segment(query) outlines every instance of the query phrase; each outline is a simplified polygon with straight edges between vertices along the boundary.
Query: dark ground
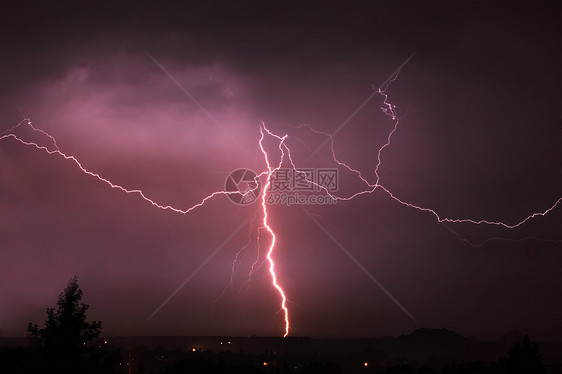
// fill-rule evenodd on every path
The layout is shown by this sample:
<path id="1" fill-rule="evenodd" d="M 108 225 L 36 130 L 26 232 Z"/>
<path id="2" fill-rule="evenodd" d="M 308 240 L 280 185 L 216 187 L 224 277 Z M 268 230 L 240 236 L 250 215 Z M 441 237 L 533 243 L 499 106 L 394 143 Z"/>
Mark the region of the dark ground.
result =
<path id="1" fill-rule="evenodd" d="M 129 372 L 129 364 L 133 373 L 330 373 L 393 373 L 397 372 L 412 373 L 508 373 L 507 365 L 509 349 L 523 340 L 523 334 L 513 331 L 494 341 L 485 341 L 465 337 L 446 329 L 419 329 L 408 335 L 375 339 L 316 339 L 296 337 L 285 338 L 271 337 L 110 337 L 97 341 L 100 346 L 120 350 L 121 358 L 114 372 Z M 17 372 L 12 365 L 19 360 L 27 360 L 31 357 L 30 344 L 25 338 L 2 338 L 0 342 L 0 353 L 2 373 Z M 562 369 L 562 342 L 558 341 L 538 342 L 539 351 L 545 364 L 546 373 L 560 373 Z"/>

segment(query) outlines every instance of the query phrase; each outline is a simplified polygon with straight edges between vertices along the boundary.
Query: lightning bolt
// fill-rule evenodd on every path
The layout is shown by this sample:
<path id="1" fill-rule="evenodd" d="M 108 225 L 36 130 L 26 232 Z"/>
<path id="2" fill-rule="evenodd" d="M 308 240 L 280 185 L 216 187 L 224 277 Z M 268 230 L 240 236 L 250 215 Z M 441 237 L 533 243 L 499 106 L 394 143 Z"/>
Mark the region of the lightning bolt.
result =
<path id="1" fill-rule="evenodd" d="M 329 192 L 327 188 L 307 178 L 307 174 L 297 168 L 285 143 L 287 135 L 281 137 L 272 133 L 262 123 L 262 136 L 260 140 L 260 146 L 265 158 L 270 172 L 262 198 L 262 204 L 264 215 L 264 225 L 270 233 L 273 239 L 268 255 L 273 284 L 281 296 L 282 300 L 282 308 L 285 313 L 285 336 L 287 336 L 289 328 L 288 312 L 286 306 L 286 297 L 282 288 L 278 285 L 271 256 L 275 242 L 275 234 L 267 223 L 266 193 L 270 183 L 271 173 L 280 168 L 283 158 L 287 155 L 293 171 L 297 173 L 301 173 L 306 180 L 322 190 L 333 199 L 343 201 L 349 201 L 360 195 L 373 193 L 378 187 L 385 192 L 392 200 L 404 206 L 420 211 L 432 214 L 436 219 L 438 223 L 468 223 L 476 225 L 488 225 L 499 226 L 509 229 L 513 229 L 538 216 L 544 216 L 556 208 L 562 200 L 561 196 L 546 210 L 533 213 L 514 223 L 508 223 L 483 219 L 461 218 L 454 218 L 442 217 L 435 210 L 408 202 L 397 197 L 390 190 L 380 183 L 379 169 L 382 163 L 382 152 L 391 145 L 392 137 L 398 129 L 400 119 L 396 112 L 396 106 L 388 101 L 387 88 L 397 79 L 399 72 L 397 72 L 383 87 L 378 89 L 378 93 L 383 97 L 383 105 L 380 110 L 393 120 L 392 130 L 388 133 L 385 143 L 377 150 L 377 160 L 374 172 L 376 179 L 375 183 L 370 183 L 360 171 L 339 160 L 334 149 L 334 142 L 333 135 L 313 129 L 310 125 L 305 124 L 297 127 L 307 126 L 312 132 L 326 136 L 329 143 L 333 160 L 339 165 L 354 173 L 366 185 L 365 189 L 348 196 L 338 196 Z M 270 135 L 276 137 L 279 141 L 279 146 L 282 156 L 282 160 L 277 169 L 272 170 L 266 153 L 262 145 L 264 129 Z M 414 317 L 393 297 L 387 289 L 383 286 L 330 234 L 324 230 L 327 235 L 354 261 L 356 265 L 366 273 L 409 318 L 415 321 Z M 472 246 L 480 246 L 492 240 L 505 240 L 513 242 L 518 242 L 526 240 L 541 240 L 534 237 L 530 237 L 519 239 L 513 239 L 498 237 L 490 238 L 479 244 L 475 244 L 468 240 L 461 237 L 447 226 L 443 225 L 449 230 L 460 240 Z M 554 243 L 560 243 L 560 240 L 542 240 Z"/>
<path id="2" fill-rule="evenodd" d="M 275 270 L 275 264 L 272 256 L 276 241 L 276 236 L 272 228 L 269 226 L 266 200 L 267 198 L 267 192 L 271 184 L 271 180 L 273 173 L 281 168 L 287 147 L 283 144 L 288 135 L 280 137 L 270 132 L 263 123 L 260 129 L 261 136 L 259 141 L 259 145 L 264 157 L 267 167 L 267 180 L 263 190 L 261 204 L 263 211 L 263 225 L 271 237 L 271 242 L 266 256 L 269 263 L 269 271 L 272 278 L 272 284 L 277 290 L 281 298 L 281 308 L 284 314 L 285 328 L 283 337 L 286 337 L 289 333 L 290 325 L 288 308 L 286 307 L 287 299 L 284 291 L 277 281 L 277 276 Z M 272 168 L 268 155 L 264 148 L 263 144 L 264 136 L 265 136 L 264 131 L 278 139 L 279 143 L 278 147 L 281 152 L 281 156 L 280 161 L 277 167 Z"/>
<path id="3" fill-rule="evenodd" d="M 359 170 L 338 159 L 334 145 L 334 135 L 316 130 L 307 123 L 296 127 L 305 127 L 315 134 L 326 137 L 325 143 L 330 143 L 331 156 L 335 163 L 351 172 L 364 184 L 364 188 L 347 196 L 339 196 L 329 191 L 326 187 L 308 179 L 305 173 L 296 166 L 287 143 L 288 135 L 279 136 L 271 131 L 262 122 L 259 128 L 260 136 L 258 143 L 267 168 L 256 176 L 256 180 L 265 178 L 260 207 L 262 219 L 257 231 L 258 257 L 252 266 L 250 276 L 256 270 L 255 266 L 259 260 L 259 247 L 261 235 L 267 234 L 270 240 L 266 252 L 265 260 L 269 265 L 269 272 L 272 284 L 280 297 L 280 310 L 284 318 L 284 337 L 289 335 L 291 327 L 287 304 L 288 300 L 285 292 L 279 281 L 275 264 L 274 255 L 278 238 L 271 224 L 267 201 L 269 187 L 271 186 L 273 176 L 287 161 L 295 173 L 302 173 L 305 178 L 333 199 L 340 201 L 349 201 L 361 195 L 370 194 L 379 189 L 395 202 L 403 206 L 432 215 L 438 223 L 442 224 L 460 240 L 475 246 L 480 246 L 492 240 L 508 240 L 514 242 L 526 240 L 543 240 L 533 237 L 514 239 L 495 237 L 476 244 L 462 238 L 445 224 L 469 223 L 475 225 L 488 225 L 511 229 L 517 228 L 533 218 L 546 215 L 558 207 L 562 199 L 558 198 L 554 203 L 545 209 L 534 213 L 510 223 L 474 218 L 451 218 L 440 215 L 436 210 L 403 200 L 382 184 L 379 172 L 382 162 L 382 156 L 386 148 L 391 146 L 392 139 L 398 130 L 400 119 L 396 111 L 396 106 L 390 103 L 387 91 L 391 84 L 397 79 L 400 70 L 398 70 L 381 86 L 374 92 L 383 98 L 382 111 L 391 119 L 393 124 L 383 145 L 378 148 L 376 161 L 373 170 L 375 182 L 371 183 Z M 218 190 L 204 197 L 198 202 L 187 208 L 179 208 L 157 202 L 149 197 L 140 189 L 131 189 L 115 183 L 95 172 L 88 169 L 74 156 L 64 153 L 59 147 L 54 137 L 45 131 L 34 126 L 30 119 L 26 118 L 14 126 L 0 133 L 0 141 L 11 139 L 25 146 L 35 148 L 48 154 L 58 156 L 71 162 L 85 174 L 112 188 L 127 194 L 135 195 L 156 208 L 185 215 L 204 205 L 208 201 L 218 196 L 236 194 L 244 196 L 255 191 L 251 189 L 245 192 Z M 50 146 L 42 145 L 38 142 L 26 140 L 14 133 L 23 126 L 28 126 L 32 131 L 49 138 Z M 273 163 L 264 144 L 266 136 L 275 140 L 280 154 L 278 163 Z M 250 237 L 248 244 L 239 250 L 233 263 L 230 283 L 217 300 L 221 298 L 233 282 L 235 266 L 239 256 L 252 241 Z M 158 312 L 179 290 L 193 276 L 189 277 L 149 318 Z M 396 301 L 399 306 L 413 319 L 411 315 Z M 225 243 L 212 253 L 216 254 Z M 554 243 L 560 243 L 560 240 L 549 240 Z M 198 269 L 206 264 L 207 260 Z M 386 291 L 390 298 L 390 293 Z"/>
<path id="4" fill-rule="evenodd" d="M 130 189 L 115 183 L 88 169 L 75 157 L 62 152 L 59 148 L 54 137 L 44 131 L 33 126 L 30 119 L 25 119 L 11 128 L 0 133 L 0 140 L 11 138 L 25 146 L 32 147 L 45 152 L 50 155 L 57 155 L 72 162 L 85 174 L 95 178 L 113 188 L 128 194 L 136 194 L 153 206 L 162 210 L 168 210 L 185 215 L 197 208 L 202 206 L 211 199 L 219 195 L 239 194 L 244 196 L 254 191 L 250 189 L 244 193 L 236 191 L 226 191 L 222 190 L 216 191 L 205 197 L 198 203 L 186 209 L 177 208 L 170 205 L 163 205 L 146 196 L 146 195 L 141 189 Z M 284 338 L 289 334 L 290 323 L 288 313 L 288 309 L 286 305 L 287 299 L 283 290 L 277 280 L 274 260 L 272 256 L 276 242 L 276 236 L 273 230 L 269 225 L 266 200 L 267 196 L 267 190 L 271 183 L 271 175 L 281 168 L 285 155 L 285 150 L 289 150 L 284 143 L 287 136 L 280 137 L 272 133 L 263 124 L 260 129 L 261 137 L 259 141 L 259 145 L 264 157 L 267 166 L 267 170 L 256 176 L 256 180 L 267 174 L 266 184 L 262 195 L 263 223 L 263 227 L 268 232 L 271 237 L 271 242 L 266 257 L 270 265 L 269 269 L 272 279 L 272 283 L 279 293 L 282 299 L 281 308 L 284 313 L 285 327 Z M 53 143 L 54 149 L 50 149 L 45 146 L 32 141 L 26 141 L 12 132 L 24 125 L 28 125 L 33 131 L 38 132 L 48 137 Z M 279 148 L 281 152 L 281 157 L 279 163 L 276 167 L 272 167 L 270 163 L 268 154 L 263 145 L 263 141 L 265 136 L 265 132 L 279 140 Z M 159 311 L 164 304 L 172 298 L 170 296 L 155 312 Z M 173 297 L 179 289 L 171 295 Z M 156 313 L 154 313 L 146 320 L 148 320 Z"/>
<path id="5" fill-rule="evenodd" d="M 32 125 L 31 120 L 25 119 L 15 126 L 8 130 L 4 131 L 0 137 L 0 140 L 11 138 L 24 145 L 30 147 L 34 147 L 39 150 L 43 151 L 50 155 L 57 155 L 72 162 L 85 174 L 95 178 L 109 186 L 113 189 L 117 189 L 125 193 L 138 195 L 144 200 L 153 206 L 162 210 L 168 210 L 185 215 L 193 210 L 202 206 L 211 199 L 219 195 L 240 195 L 244 196 L 251 192 L 251 190 L 242 193 L 238 191 L 228 191 L 222 190 L 216 191 L 205 197 L 201 201 L 186 209 L 177 208 L 170 205 L 165 205 L 158 203 L 150 198 L 140 189 L 129 189 L 118 184 L 114 183 L 98 174 L 87 169 L 82 164 L 76 157 L 67 154 L 61 151 L 58 147 L 55 138 L 46 132 L 37 128 Z M 32 141 L 26 141 L 11 132 L 23 124 L 28 124 L 34 131 L 42 133 L 51 139 L 54 145 L 55 149 L 51 150 L 44 146 Z"/>
<path id="6" fill-rule="evenodd" d="M 349 201 L 361 195 L 373 193 L 378 187 L 393 200 L 402 205 L 420 211 L 428 213 L 434 216 L 438 223 L 468 223 L 476 225 L 488 225 L 499 226 L 508 229 L 513 229 L 522 225 L 533 218 L 546 215 L 557 207 L 562 200 L 562 196 L 557 199 L 554 203 L 544 210 L 533 213 L 519 220 L 512 223 L 508 223 L 501 221 L 494 221 L 485 219 L 465 218 L 451 218 L 440 215 L 436 210 L 403 200 L 390 191 L 387 187 L 380 183 L 379 169 L 382 163 L 382 151 L 391 145 L 392 137 L 398 129 L 400 119 L 395 112 L 396 106 L 388 102 L 388 95 L 386 91 L 392 82 L 397 79 L 398 75 L 397 73 L 387 84 L 383 89 L 379 89 L 379 94 L 384 98 L 382 111 L 394 121 L 392 129 L 388 134 L 385 143 L 378 149 L 377 156 L 377 160 L 374 172 L 376 179 L 375 183 L 370 183 L 364 175 L 358 170 L 339 160 L 334 149 L 334 140 L 332 135 L 322 131 L 316 130 L 307 123 L 296 127 L 308 127 L 312 132 L 326 137 L 330 145 L 331 155 L 334 161 L 340 166 L 353 173 L 365 184 L 366 188 L 347 196 L 340 196 L 333 194 L 325 187 L 307 179 L 309 182 L 314 184 L 332 198 L 339 201 Z M 296 171 L 300 172 L 296 167 L 292 164 Z M 301 172 L 305 177 L 305 173 Z"/>

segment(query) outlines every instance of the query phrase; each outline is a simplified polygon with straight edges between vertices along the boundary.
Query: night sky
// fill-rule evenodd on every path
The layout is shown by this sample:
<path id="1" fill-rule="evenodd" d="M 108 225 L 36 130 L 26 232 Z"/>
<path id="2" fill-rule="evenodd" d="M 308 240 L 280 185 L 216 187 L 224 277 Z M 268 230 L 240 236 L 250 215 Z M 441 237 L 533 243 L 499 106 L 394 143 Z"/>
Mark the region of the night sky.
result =
<path id="1" fill-rule="evenodd" d="M 258 145 L 261 121 L 275 134 L 286 135 L 297 167 L 335 167 L 328 145 L 311 159 L 310 155 L 326 138 L 298 125 L 306 124 L 331 134 L 404 60 L 417 51 L 387 91 L 401 121 L 390 146 L 382 152 L 381 184 L 402 200 L 437 211 L 443 217 L 493 220 L 513 224 L 553 206 L 562 195 L 562 28 L 556 2 L 404 2 L 194 2 L 188 3 L 106 2 L 2 2 L 0 6 L 0 133 L 26 118 L 55 137 L 62 152 L 76 157 L 87 168 L 127 188 L 140 189 L 160 204 L 186 209 L 223 187 L 229 172 L 242 167 L 262 172 L 266 166 Z M 103 321 L 103 335 L 283 335 L 280 301 L 265 264 L 245 283 L 253 260 L 262 261 L 269 238 L 262 230 L 260 253 L 256 246 L 256 231 L 262 218 L 259 203 L 240 207 L 221 195 L 186 215 L 160 210 L 135 195 L 128 195 L 82 173 L 71 161 L 22 144 L 11 137 L 0 139 L 0 336 L 24 336 L 28 321 L 41 323 L 69 279 L 77 274 L 91 318 Z M 447 328 L 469 336 L 494 339 L 513 329 L 530 334 L 533 339 L 562 338 L 562 204 L 514 229 L 463 223 L 440 224 L 433 215 L 400 205 L 381 190 L 333 206 L 269 206 L 270 223 L 279 238 L 274 253 L 278 279 L 287 294 L 292 336 L 333 337 L 371 337 L 406 334 L 420 327 Z M 334 138 L 337 158 L 355 167 L 373 184 L 378 152 L 394 122 L 381 111 L 382 96 L 375 96 Z M 414 323 L 331 239 L 335 239 L 417 319 Z M 240 229 L 150 321 L 144 322 L 236 229 Z M 341 169 L 339 194 L 346 196 L 364 188 L 356 176 Z M 48 138 L 23 126 L 13 132 L 21 138 L 53 148 Z M 220 127 L 154 63 L 149 53 L 219 121 Z M 279 150 L 272 138 L 264 142 L 273 160 L 279 160 Z M 231 288 L 227 290 L 236 253 L 252 240 L 239 256 Z"/>

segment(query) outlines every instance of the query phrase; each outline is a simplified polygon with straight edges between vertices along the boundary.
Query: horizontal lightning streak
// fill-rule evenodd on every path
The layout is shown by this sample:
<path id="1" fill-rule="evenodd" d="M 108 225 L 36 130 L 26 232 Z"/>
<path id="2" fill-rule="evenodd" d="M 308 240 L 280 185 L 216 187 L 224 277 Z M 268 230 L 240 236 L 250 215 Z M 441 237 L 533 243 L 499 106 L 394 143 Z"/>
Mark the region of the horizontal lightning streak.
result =
<path id="1" fill-rule="evenodd" d="M 26 119 L 15 126 L 1 133 L 0 140 L 11 138 L 26 146 L 34 147 L 39 150 L 43 151 L 50 155 L 57 155 L 67 160 L 71 161 L 84 173 L 106 184 L 112 188 L 120 190 L 128 194 L 137 194 L 145 201 L 158 208 L 164 210 L 169 210 L 177 213 L 186 214 L 203 205 L 209 200 L 218 195 L 222 195 L 239 194 L 244 196 L 254 191 L 250 189 L 243 194 L 237 191 L 217 191 L 207 196 L 199 203 L 187 209 L 181 209 L 168 205 L 162 205 L 147 197 L 143 191 L 139 189 L 129 189 L 114 183 L 98 174 L 87 169 L 76 158 L 61 151 L 58 147 L 55 138 L 46 132 L 33 126 L 30 121 Z M 265 227 L 272 237 L 272 241 L 267 254 L 267 258 L 270 264 L 270 272 L 273 280 L 273 284 L 282 297 L 282 303 L 281 307 L 284 312 L 285 318 L 285 337 L 289 332 L 289 327 L 288 310 L 286 306 L 286 298 L 284 293 L 277 281 L 272 255 L 276 240 L 275 234 L 272 229 L 268 226 L 267 217 L 267 209 L 265 205 L 265 197 L 266 193 L 264 191 L 264 198 L 262 207 L 264 215 L 263 222 Z M 35 142 L 26 141 L 14 134 L 9 132 L 14 130 L 24 124 L 29 125 L 32 129 L 45 135 L 52 141 L 55 149 L 51 150 L 46 147 Z M 223 247 L 247 222 L 245 222 L 226 239 L 175 291 L 146 319 L 145 323 L 147 323 L 181 290 Z M 283 143 L 286 137 L 281 138 L 273 134 L 267 130 L 268 134 L 275 137 L 280 140 L 279 147 L 282 153 L 279 165 L 272 170 L 267 154 L 262 144 L 264 133 L 260 130 L 262 136 L 260 140 L 260 147 L 264 155 L 269 170 L 263 172 L 254 178 L 258 179 L 267 174 L 267 183 L 265 189 L 269 186 L 272 173 L 279 169 L 283 162 L 284 157 L 283 148 L 287 148 Z"/>
<path id="2" fill-rule="evenodd" d="M 540 216 L 544 216 L 557 207 L 562 200 L 562 197 L 558 198 L 554 204 L 542 212 L 536 212 L 529 215 L 523 219 L 512 224 L 510 224 L 500 221 L 493 221 L 482 219 L 478 220 L 474 219 L 460 218 L 451 218 L 441 217 L 435 210 L 419 206 L 402 200 L 397 197 L 390 191 L 382 185 L 378 186 L 395 201 L 405 206 L 421 211 L 427 212 L 433 215 L 439 223 L 469 223 L 477 225 L 491 225 L 500 226 L 509 229 L 513 229 L 522 225 L 531 219 Z"/>
<path id="3" fill-rule="evenodd" d="M 376 189 L 380 189 L 393 200 L 403 206 L 430 214 L 461 240 L 473 245 L 470 241 L 462 238 L 445 224 L 467 223 L 477 225 L 487 225 L 513 229 L 519 227 L 535 217 L 544 216 L 559 206 L 562 197 L 558 198 L 553 205 L 542 211 L 533 213 L 514 223 L 481 219 L 443 217 L 432 209 L 408 202 L 398 197 L 382 184 L 379 172 L 382 162 L 382 153 L 391 143 L 393 135 L 397 132 L 400 119 L 396 113 L 395 106 L 388 101 L 387 89 L 397 78 L 402 68 L 414 57 L 415 53 L 410 56 L 342 123 L 335 130 L 332 134 L 315 130 L 310 125 L 302 125 L 297 127 L 307 126 L 313 133 L 327 137 L 320 146 L 310 154 L 309 160 L 323 147 L 329 143 L 333 160 L 340 166 L 354 174 L 365 184 L 365 188 L 348 196 L 338 196 L 332 193 L 324 186 L 309 180 L 306 173 L 298 169 L 292 158 L 290 149 L 286 143 L 288 135 L 280 136 L 268 130 L 263 122 L 260 127 L 261 136 L 258 143 L 266 164 L 266 169 L 256 176 L 256 181 L 265 176 L 266 180 L 261 199 L 261 209 L 263 213 L 263 227 L 258 228 L 258 252 L 259 248 L 260 231 L 265 229 L 271 238 L 266 256 L 273 285 L 281 299 L 280 311 L 283 311 L 285 324 L 284 337 L 290 333 L 289 312 L 285 292 L 278 281 L 273 255 L 278 239 L 270 224 L 270 218 L 267 209 L 267 193 L 272 181 L 273 174 L 281 168 L 284 162 L 289 162 L 294 172 L 303 174 L 305 179 L 318 187 L 334 200 L 348 201 L 365 194 L 372 194 Z M 393 120 L 393 127 L 388 133 L 385 143 L 378 148 L 376 164 L 374 168 L 375 183 L 370 183 L 360 171 L 339 160 L 334 149 L 334 136 L 376 95 L 381 95 L 383 99 L 382 111 Z M 29 119 L 25 119 L 13 127 L 0 133 L 0 140 L 12 139 L 28 147 L 34 147 L 51 155 L 56 155 L 73 162 L 83 173 L 95 178 L 113 188 L 129 194 L 137 195 L 153 206 L 163 210 L 167 210 L 182 214 L 186 214 L 203 205 L 208 201 L 218 195 L 244 195 L 254 192 L 254 188 L 243 193 L 236 191 L 216 191 L 205 197 L 198 203 L 186 209 L 182 209 L 159 203 L 150 198 L 140 189 L 129 189 L 113 182 L 85 168 L 76 158 L 61 151 L 54 137 L 42 130 L 33 126 Z M 368 270 L 332 235 L 307 211 L 309 217 L 338 247 L 363 272 L 414 322 L 417 321 Z M 251 155 L 234 136 L 162 65 L 148 52 L 148 56 L 170 79 L 188 97 L 248 155 Z M 241 225 L 195 269 L 193 273 L 165 299 L 163 303 L 146 319 L 145 323 L 149 322 L 232 238 L 249 220 Z M 48 147 L 32 141 L 26 141 L 12 132 L 23 125 L 27 125 L 34 131 L 42 134 L 50 139 L 52 146 Z M 280 152 L 280 160 L 277 166 L 272 166 L 268 153 L 264 147 L 263 142 L 266 135 L 274 138 L 278 141 L 277 146 Z M 514 242 L 526 240 L 542 240 L 534 237 L 514 239 L 496 237 L 488 239 L 478 245 L 482 245 L 492 240 L 508 240 Z M 562 241 L 551 240 L 554 244 Z"/>
<path id="4" fill-rule="evenodd" d="M 404 206 L 431 214 L 435 217 L 438 223 L 468 223 L 478 225 L 500 226 L 509 229 L 517 228 L 535 217 L 544 216 L 556 208 L 562 200 L 561 196 L 550 206 L 542 211 L 534 212 L 518 221 L 511 223 L 483 219 L 463 218 L 453 218 L 443 217 L 433 209 L 425 207 L 400 199 L 387 188 L 380 183 L 379 169 L 382 163 L 381 155 L 383 150 L 391 144 L 392 135 L 396 133 L 400 121 L 394 110 L 394 105 L 387 103 L 387 95 L 385 91 L 381 91 L 378 93 L 384 97 L 384 105 L 383 109 L 388 116 L 394 121 L 394 125 L 392 129 L 388 134 L 386 142 L 379 148 L 377 156 L 377 163 L 375 169 L 376 182 L 374 184 L 369 182 L 360 171 L 339 160 L 336 155 L 334 148 L 334 141 L 332 136 L 328 133 L 316 130 L 309 125 L 302 125 L 297 127 L 307 127 L 314 133 L 325 136 L 330 144 L 332 157 L 337 164 L 342 167 L 353 173 L 365 184 L 367 188 L 354 193 L 349 196 L 338 196 L 332 193 L 325 187 L 307 179 L 310 182 L 325 192 L 331 198 L 338 201 L 349 201 L 361 195 L 371 194 L 378 188 L 385 192 L 394 201 Z M 306 179 L 306 174 L 295 167 L 296 171 L 302 173 Z M 389 83 L 389 84 L 397 78 L 395 76 Z"/>
<path id="5" fill-rule="evenodd" d="M 143 191 L 139 189 L 129 189 L 114 183 L 98 174 L 87 169 L 72 155 L 68 155 L 58 149 L 58 147 L 54 150 L 50 150 L 45 146 L 40 145 L 34 142 L 26 141 L 11 133 L 0 136 L 0 140 L 7 138 L 12 138 L 22 144 L 27 146 L 31 146 L 43 151 L 51 155 L 57 154 L 67 160 L 74 162 L 83 173 L 95 178 L 111 187 L 111 188 L 120 190 L 128 194 L 135 194 L 139 196 L 145 201 L 158 208 L 164 210 L 168 210 L 182 214 L 186 214 L 197 208 L 202 206 L 209 200 L 218 195 L 229 195 L 242 194 L 237 191 L 216 191 L 202 199 L 200 202 L 187 209 L 182 209 L 176 208 L 170 205 L 162 205 L 147 197 Z"/>
<path id="6" fill-rule="evenodd" d="M 495 241 L 504 241 L 514 243 L 520 243 L 526 241 L 536 241 L 545 243 L 562 244 L 562 240 L 550 239 L 546 239 L 533 236 L 529 236 L 517 239 L 510 238 L 506 237 L 491 237 L 486 239 L 479 242 L 475 242 L 463 237 L 456 232 L 447 225 L 442 223 L 442 226 L 452 233 L 458 240 L 463 242 L 471 246 L 476 248 L 481 247 L 490 242 Z"/>

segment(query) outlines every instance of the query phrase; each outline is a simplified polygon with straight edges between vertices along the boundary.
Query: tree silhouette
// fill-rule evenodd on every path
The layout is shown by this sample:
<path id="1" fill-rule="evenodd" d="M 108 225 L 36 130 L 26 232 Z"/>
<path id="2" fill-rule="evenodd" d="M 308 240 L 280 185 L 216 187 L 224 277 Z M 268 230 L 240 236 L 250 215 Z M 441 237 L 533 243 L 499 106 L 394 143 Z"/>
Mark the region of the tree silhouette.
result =
<path id="1" fill-rule="evenodd" d="M 28 323 L 27 334 L 35 344 L 42 355 L 46 371 L 82 373 L 91 372 L 100 373 L 110 370 L 115 364 L 118 357 L 114 354 L 106 354 L 90 343 L 101 334 L 101 322 L 97 321 L 90 323 L 86 322 L 86 315 L 89 305 L 81 303 L 83 293 L 78 284 L 77 276 L 74 276 L 68 283 L 63 293 L 59 294 L 57 302 L 57 308 L 47 308 L 47 318 L 44 328 L 40 328 L 37 324 Z"/>
<path id="2" fill-rule="evenodd" d="M 535 373 L 539 374 L 545 372 L 544 364 L 538 350 L 538 345 L 529 339 L 528 335 L 525 335 L 522 343 L 511 348 L 508 353 L 507 369 L 508 373 Z"/>

